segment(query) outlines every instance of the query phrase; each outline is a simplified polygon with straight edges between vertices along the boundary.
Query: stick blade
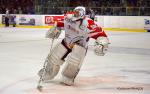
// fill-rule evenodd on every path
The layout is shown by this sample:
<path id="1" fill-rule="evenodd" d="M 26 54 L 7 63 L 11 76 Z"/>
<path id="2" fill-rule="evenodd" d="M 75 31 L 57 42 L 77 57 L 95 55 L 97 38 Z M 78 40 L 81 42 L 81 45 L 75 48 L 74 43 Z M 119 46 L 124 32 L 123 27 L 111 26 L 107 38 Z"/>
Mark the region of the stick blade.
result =
<path id="1" fill-rule="evenodd" d="M 42 89 L 43 87 L 39 85 L 38 87 L 37 85 L 37 90 L 41 92 L 42 92 Z"/>

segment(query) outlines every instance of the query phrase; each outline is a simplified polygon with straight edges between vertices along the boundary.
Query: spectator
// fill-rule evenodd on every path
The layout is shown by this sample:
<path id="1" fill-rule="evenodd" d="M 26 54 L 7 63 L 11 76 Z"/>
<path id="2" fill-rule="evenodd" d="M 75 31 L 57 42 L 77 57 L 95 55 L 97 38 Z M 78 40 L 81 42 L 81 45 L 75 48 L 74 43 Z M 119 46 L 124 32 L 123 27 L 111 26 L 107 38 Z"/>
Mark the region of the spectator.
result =
<path id="1" fill-rule="evenodd" d="M 94 22 L 95 14 L 94 9 L 93 11 L 90 7 L 89 12 L 89 18 L 91 18 Z"/>
<path id="2" fill-rule="evenodd" d="M 13 14 L 12 17 L 12 23 L 13 27 L 16 27 L 16 15 Z"/>
<path id="3" fill-rule="evenodd" d="M 9 27 L 9 10 L 6 8 L 5 21 L 5 26 L 8 27 Z"/>

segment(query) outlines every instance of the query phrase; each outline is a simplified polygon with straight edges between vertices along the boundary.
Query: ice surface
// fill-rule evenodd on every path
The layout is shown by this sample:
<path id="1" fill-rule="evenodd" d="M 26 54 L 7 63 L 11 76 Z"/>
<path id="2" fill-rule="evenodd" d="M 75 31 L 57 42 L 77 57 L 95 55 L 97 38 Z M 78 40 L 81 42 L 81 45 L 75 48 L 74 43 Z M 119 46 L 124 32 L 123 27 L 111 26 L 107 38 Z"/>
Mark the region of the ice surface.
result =
<path id="1" fill-rule="evenodd" d="M 79 74 L 75 80 L 75 86 L 65 86 L 60 84 L 61 78 L 61 73 L 58 74 L 55 79 L 43 85 L 44 87 L 42 93 L 36 90 L 37 83 L 39 79 L 37 75 L 38 70 L 42 67 L 45 59 L 50 50 L 51 40 L 45 38 L 45 33 L 48 29 L 38 29 L 10 27 L 8 28 L 0 27 L 0 94 L 146 94 L 150 94 L 150 37 L 150 33 L 121 32 L 106 32 L 108 35 L 111 43 L 109 47 L 108 53 L 104 56 L 96 56 L 93 51 L 93 44 L 94 40 L 90 39 L 89 48 L 85 59 L 83 65 Z M 59 42 L 64 36 L 63 32 L 57 41 L 56 39 L 55 44 Z"/>

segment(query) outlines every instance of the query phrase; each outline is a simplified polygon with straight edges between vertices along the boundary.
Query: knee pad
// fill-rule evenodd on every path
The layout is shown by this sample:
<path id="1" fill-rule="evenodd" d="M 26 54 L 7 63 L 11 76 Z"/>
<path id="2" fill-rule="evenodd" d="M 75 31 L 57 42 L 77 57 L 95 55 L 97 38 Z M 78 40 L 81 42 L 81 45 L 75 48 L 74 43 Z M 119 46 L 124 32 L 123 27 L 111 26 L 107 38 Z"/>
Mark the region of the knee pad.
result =
<path id="1" fill-rule="evenodd" d="M 86 49 L 85 48 L 78 45 L 75 45 L 72 50 L 72 51 L 69 55 L 66 61 L 66 64 L 62 72 L 62 75 L 66 77 L 63 77 L 68 80 L 69 79 L 73 81 L 74 81 L 74 80 L 77 75 L 79 71 L 83 61 L 86 53 Z M 66 83 L 65 79 L 64 82 Z"/>

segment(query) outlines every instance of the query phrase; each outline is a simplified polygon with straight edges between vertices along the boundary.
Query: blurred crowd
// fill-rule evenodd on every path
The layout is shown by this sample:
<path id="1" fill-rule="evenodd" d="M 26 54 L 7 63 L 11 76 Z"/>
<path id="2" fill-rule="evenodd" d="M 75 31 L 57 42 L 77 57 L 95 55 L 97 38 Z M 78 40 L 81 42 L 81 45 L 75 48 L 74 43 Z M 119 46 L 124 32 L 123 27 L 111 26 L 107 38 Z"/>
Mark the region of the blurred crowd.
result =
<path id="1" fill-rule="evenodd" d="M 150 7 L 150 0 L 90 0 L 94 2 L 90 3 L 89 2 L 89 6 L 96 7 L 94 6 L 103 7 Z"/>
<path id="2" fill-rule="evenodd" d="M 84 6 L 88 9 L 93 9 L 96 14 L 99 15 L 120 15 L 137 16 L 141 16 L 141 15 L 145 16 L 149 16 L 150 14 L 150 0 L 0 0 L 0 14 L 5 14 L 7 8 L 8 10 L 9 8 L 9 12 L 15 14 L 60 14 L 64 13 L 64 11 L 72 9 L 77 6 Z"/>
<path id="3" fill-rule="evenodd" d="M 34 8 L 33 1 L 35 0 L 0 0 L 0 14 L 5 14 L 7 9 L 8 9 L 10 14 L 34 14 Z"/>

